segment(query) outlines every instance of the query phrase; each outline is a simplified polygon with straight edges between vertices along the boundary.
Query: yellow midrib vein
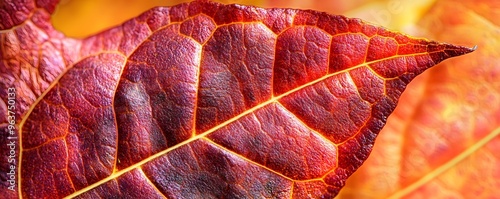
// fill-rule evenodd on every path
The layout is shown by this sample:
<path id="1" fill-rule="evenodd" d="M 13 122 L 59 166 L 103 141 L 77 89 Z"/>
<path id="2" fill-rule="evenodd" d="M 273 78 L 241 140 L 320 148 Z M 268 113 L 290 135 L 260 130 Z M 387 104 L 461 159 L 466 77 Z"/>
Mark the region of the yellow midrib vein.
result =
<path id="1" fill-rule="evenodd" d="M 105 178 L 93 184 L 75 192 L 65 197 L 66 198 L 72 198 L 77 196 L 90 190 L 122 175 L 134 169 L 138 168 L 146 163 L 150 161 L 166 154 L 180 147 L 188 144 L 200 138 L 204 137 L 213 132 L 243 117 L 244 116 L 254 112 L 259 109 L 277 101 L 282 98 L 307 87 L 323 81 L 328 78 L 335 76 L 342 73 L 345 73 L 358 68 L 365 67 L 365 66 L 371 70 L 371 69 L 368 65 L 386 60 L 392 59 L 400 57 L 415 56 L 419 55 L 428 54 L 428 52 L 420 53 L 401 55 L 397 55 L 381 59 L 368 62 L 346 69 L 330 74 L 328 74 L 322 77 L 293 89 L 278 96 L 273 96 L 271 99 L 264 102 L 247 110 L 232 118 L 212 128 L 201 134 L 195 136 L 169 148 L 155 154 L 145 159 L 126 168 L 116 172 Z"/>
<path id="2" fill-rule="evenodd" d="M 483 138 L 481 139 L 470 147 L 465 150 L 454 158 L 437 168 L 432 171 L 421 178 L 417 181 L 406 187 L 394 193 L 387 198 L 390 199 L 395 199 L 400 198 L 414 191 L 432 180 L 445 172 L 455 166 L 480 149 L 496 137 L 500 135 L 500 126 L 493 130 L 493 131 Z"/>

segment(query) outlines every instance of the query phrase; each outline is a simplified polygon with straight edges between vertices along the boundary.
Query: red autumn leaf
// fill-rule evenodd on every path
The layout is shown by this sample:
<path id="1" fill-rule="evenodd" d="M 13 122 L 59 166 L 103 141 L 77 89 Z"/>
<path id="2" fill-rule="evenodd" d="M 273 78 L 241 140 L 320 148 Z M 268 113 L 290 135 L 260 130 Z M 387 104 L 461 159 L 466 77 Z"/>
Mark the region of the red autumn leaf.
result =
<path id="1" fill-rule="evenodd" d="M 91 197 L 122 196 L 189 198 L 202 195 L 216 197 L 334 197 L 346 180 L 366 159 L 377 135 L 405 87 L 416 75 L 447 58 L 467 53 L 473 49 L 412 38 L 364 23 L 359 20 L 319 12 L 287 9 L 265 9 L 236 5 L 224 5 L 203 1 L 166 8 L 155 8 L 120 26 L 82 40 L 67 39 L 53 29 L 47 20 L 56 3 L 43 1 L 34 3 L 7 3 L 2 6 L 2 93 L 4 118 L 2 143 L 9 143 L 9 88 L 16 88 L 16 124 L 22 144 L 13 150 L 20 150 L 20 175 L 16 175 L 22 196 L 29 198 L 75 196 Z M 9 184 L 1 187 L 14 198 L 16 193 L 8 192 Z M 2 164 L 2 170 L 9 172 L 11 164 Z"/>

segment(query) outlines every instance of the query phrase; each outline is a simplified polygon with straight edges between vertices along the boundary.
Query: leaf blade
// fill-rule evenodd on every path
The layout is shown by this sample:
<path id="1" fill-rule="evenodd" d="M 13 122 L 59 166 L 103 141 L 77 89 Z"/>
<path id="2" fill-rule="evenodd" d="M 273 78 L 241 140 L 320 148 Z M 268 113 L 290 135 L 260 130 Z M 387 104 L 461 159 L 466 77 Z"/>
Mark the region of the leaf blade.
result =
<path id="1" fill-rule="evenodd" d="M 292 11 L 289 13 L 296 14 L 293 12 L 297 12 L 295 24 L 293 26 L 308 26 L 318 28 L 317 26 L 321 26 L 323 31 L 346 31 L 350 29 L 357 31 L 361 31 L 361 27 L 365 26 L 369 28 L 363 34 L 373 35 L 378 34 L 382 35 L 372 41 L 376 42 L 367 46 L 379 46 L 376 48 L 368 48 L 368 51 L 373 52 L 376 56 L 369 57 L 370 62 L 363 63 L 362 65 L 350 65 L 346 61 L 345 64 L 346 70 L 341 72 L 337 71 L 332 72 L 330 76 L 326 75 L 323 80 L 329 84 L 327 87 L 334 92 L 332 96 L 337 95 L 357 96 L 357 85 L 355 85 L 355 78 L 348 76 L 358 76 L 355 74 L 372 74 L 376 78 L 380 77 L 380 73 L 384 76 L 392 75 L 397 77 L 408 71 L 402 70 L 395 73 L 388 72 L 384 72 L 385 66 L 398 66 L 402 60 L 406 62 L 407 60 L 402 58 L 413 57 L 412 54 L 406 55 L 401 57 L 397 56 L 392 59 L 387 57 L 398 53 L 394 42 L 416 41 L 409 46 L 416 46 L 420 43 L 426 43 L 419 45 L 424 45 L 428 47 L 434 45 L 438 45 L 437 43 L 429 43 L 423 40 L 416 40 L 408 38 L 407 37 L 368 25 L 364 25 L 361 21 L 348 19 L 344 17 L 328 15 L 324 13 L 320 13 L 311 11 Z M 421 60 L 417 59 L 413 62 L 417 64 L 419 60 L 424 68 L 411 68 L 409 69 L 413 74 L 406 77 L 402 80 L 392 81 L 387 85 L 394 89 L 387 93 L 389 97 L 382 95 L 372 95 L 371 99 L 367 99 L 380 104 L 374 105 L 370 109 L 376 110 L 375 116 L 378 119 L 367 119 L 367 116 L 362 117 L 354 120 L 353 123 L 357 123 L 353 127 L 349 127 L 346 131 L 353 133 L 354 129 L 360 129 L 361 125 L 365 126 L 369 125 L 372 129 L 366 131 L 368 135 L 364 133 L 356 133 L 345 136 L 338 140 L 333 140 L 334 143 L 342 145 L 340 154 L 345 156 L 340 158 L 342 168 L 334 172 L 330 175 L 325 174 L 321 176 L 333 187 L 333 191 L 329 190 L 330 193 L 322 193 L 324 194 L 335 195 L 342 185 L 345 178 L 341 176 L 348 176 L 357 168 L 366 157 L 371 149 L 371 144 L 376 135 L 377 134 L 371 131 L 378 131 L 383 125 L 387 116 L 395 106 L 395 102 L 406 83 L 412 79 L 414 75 L 419 73 L 427 67 L 430 67 L 434 63 L 438 62 L 450 56 L 469 52 L 472 50 L 462 47 L 454 47 L 448 44 L 448 48 L 455 48 L 451 51 L 453 54 L 445 54 L 445 47 L 439 46 L 440 49 L 430 50 L 430 55 L 425 56 L 421 56 Z M 267 108 L 267 105 L 272 105 L 281 98 L 284 98 L 293 93 L 302 91 L 311 93 L 313 92 L 310 88 L 317 86 L 316 90 L 320 89 L 324 89 L 325 85 L 316 86 L 324 82 L 313 80 L 310 87 L 305 88 L 297 87 L 290 92 L 289 91 L 277 98 L 266 101 L 261 101 L 264 99 L 257 99 L 257 102 L 245 102 L 249 100 L 243 100 L 245 105 L 241 110 L 229 113 L 229 116 L 225 116 L 217 123 L 208 122 L 211 126 L 201 128 L 201 132 L 205 131 L 205 132 L 192 138 L 188 138 L 186 143 L 186 138 L 181 138 L 181 145 L 174 145 L 174 147 L 163 151 L 164 152 L 157 153 L 156 149 L 149 153 L 158 155 L 149 156 L 152 160 L 152 157 L 158 157 L 161 155 L 171 151 L 173 152 L 176 146 L 192 145 L 190 140 L 196 140 L 193 138 L 201 138 L 217 130 L 217 128 L 225 126 L 232 122 L 239 121 L 240 118 L 247 114 L 256 112 L 259 107 Z M 268 25 L 275 23 L 279 18 L 273 14 L 266 16 L 267 21 L 262 19 L 265 12 L 265 10 L 248 7 L 236 6 L 223 7 L 219 5 L 207 3 L 208 7 L 216 5 L 215 7 L 220 6 L 223 14 L 217 15 L 214 18 L 217 23 L 234 23 L 230 20 L 234 20 L 238 21 L 243 20 L 243 23 L 246 27 L 252 20 L 265 21 L 260 23 L 266 24 L 270 31 L 282 31 L 284 30 L 283 26 Z M 92 40 L 99 37 L 106 38 L 121 33 L 114 33 L 115 29 L 114 29 L 92 38 L 90 38 L 84 42 L 84 45 L 89 45 L 84 52 L 87 53 L 92 52 L 100 54 L 99 51 L 103 49 L 111 48 L 120 49 L 118 54 L 124 53 L 124 57 L 129 57 L 128 62 L 134 62 L 134 61 L 141 62 L 141 60 L 131 59 L 129 58 L 136 55 L 140 57 L 141 50 L 148 52 L 148 50 L 142 49 L 150 43 L 144 42 L 145 38 L 156 40 L 150 37 L 153 33 L 143 28 L 144 31 L 137 31 L 141 34 L 130 37 L 135 39 L 132 45 L 127 44 L 118 46 L 115 45 L 111 46 L 103 45 Z M 307 115 L 306 111 L 300 110 L 300 106 L 293 108 L 293 104 L 297 102 L 293 102 L 294 99 L 290 97 L 288 101 L 284 100 L 278 102 L 282 103 L 291 110 L 293 115 L 301 115 L 303 119 L 298 119 L 305 123 L 305 126 L 315 129 L 319 124 L 314 125 L 318 121 L 313 121 L 315 116 L 310 116 L 308 120 L 305 115 Z M 177 18 L 173 18 L 174 20 L 181 21 L 185 14 L 185 9 L 190 10 L 191 14 L 204 9 L 202 8 L 207 6 L 198 2 L 190 4 L 184 4 L 180 6 L 172 8 L 171 12 L 174 13 Z M 293 193 L 299 196 L 308 192 L 315 192 L 319 190 L 307 190 L 316 186 L 317 186 L 317 181 L 309 184 L 299 183 L 295 184 L 297 189 L 306 191 L 302 193 Z M 368 108 L 364 102 L 365 106 L 357 106 L 362 103 L 362 96 L 351 99 L 356 101 L 350 102 L 355 110 L 364 109 L 369 112 Z M 147 161 L 133 160 L 126 164 L 138 165 L 131 167 L 124 166 L 126 171 L 131 171 L 146 163 Z M 116 29 L 125 28 L 135 29 L 138 23 L 132 21 L 124 24 L 124 26 Z M 148 24 L 149 27 L 157 27 L 152 29 L 155 31 L 162 31 L 162 27 L 169 23 L 169 19 L 167 19 L 165 24 L 159 26 Z M 148 21 L 148 17 L 154 16 L 153 11 L 140 16 L 138 19 Z M 351 117 L 350 115 L 335 115 L 334 113 L 332 122 L 343 117 Z M 320 105 L 323 106 L 329 106 L 328 111 L 331 111 L 336 108 L 341 108 L 342 105 L 334 105 L 332 110 L 332 105 Z M 227 17 L 226 18 L 224 13 L 238 13 L 235 18 Z M 353 151 L 354 148 L 358 148 L 362 150 L 354 150 L 360 152 L 357 154 L 350 154 L 346 156 L 345 154 Z M 357 82 L 361 85 L 370 85 L 361 79 L 357 79 Z M 378 53 L 379 47 L 383 47 L 389 51 L 381 51 L 389 53 Z M 346 86 L 347 95 L 341 91 L 335 91 Z M 232 24 L 226 26 L 230 28 L 238 29 L 239 26 Z M 326 131 L 332 128 L 325 128 L 322 130 L 314 130 L 320 133 Z M 337 23 L 335 27 L 327 23 L 329 21 L 333 21 Z M 203 146 L 197 146 L 201 150 L 208 147 L 205 142 Z M 354 72 L 354 70 L 364 67 L 365 70 L 360 72 Z M 363 96 L 367 96 L 371 95 L 365 88 Z M 111 175 L 103 179 L 112 179 L 116 177 L 116 175 Z M 247 95 L 247 99 L 252 100 L 253 95 L 248 96 L 246 92 L 243 96 Z M 213 11 L 208 10 L 206 14 L 209 15 L 213 15 Z M 250 14 L 242 12 L 246 10 L 251 10 Z M 314 102 L 307 102 L 312 106 L 316 106 Z M 145 60 L 147 61 L 148 57 L 151 58 L 155 56 L 145 56 Z M 205 37 L 197 37 L 199 42 Z M 391 43 L 384 42 L 388 37 Z M 317 32 L 311 35 L 316 35 L 321 33 L 321 31 Z M 382 66 L 376 66 L 376 64 L 381 62 Z M 104 181 L 96 179 L 98 183 L 104 182 Z M 222 108 L 219 110 L 229 110 L 226 108 Z M 326 187 L 319 187 L 325 191 Z M 201 141 L 196 141 L 196 143 L 204 143 Z M 73 111 L 73 114 L 78 115 L 78 113 Z M 211 191 L 217 192 L 218 188 Z M 162 9 L 156 9 L 156 11 L 162 11 Z M 306 102 L 298 102 L 299 104 L 303 104 Z M 279 167 L 283 167 L 285 165 L 280 164 Z M 95 178 L 90 182 L 96 182 Z M 347 121 L 346 126 L 351 123 Z M 132 65 L 128 63 L 126 67 Z M 163 148 L 166 146 L 161 146 L 158 148 Z M 363 143 L 360 147 L 359 142 Z M 292 27 L 291 23 L 287 25 Z M 225 57 L 221 60 L 227 60 Z M 221 84 L 225 86 L 230 84 Z M 185 132 L 191 132 L 189 129 Z M 316 176 L 319 174 L 314 174 L 312 176 Z M 315 19 L 318 21 L 316 25 Z M 132 74 L 130 78 L 134 78 Z M 364 124 L 360 124 L 365 120 Z M 344 123 L 340 122 L 344 127 Z M 86 125 L 92 126 L 90 123 Z M 359 139 L 356 141 L 352 141 L 355 139 Z M 26 131 L 29 132 L 29 127 Z M 296 175 L 294 174 L 286 174 L 289 175 Z M 204 130 L 209 129 L 208 132 Z M 136 147 L 132 147 L 131 148 L 136 149 Z M 80 185 L 80 187 L 86 187 L 81 185 Z M 245 80 L 242 81 L 246 84 Z M 126 38 L 125 41 L 129 41 Z M 229 68 L 230 70 L 235 68 Z M 205 69 L 206 72 L 209 69 Z M 123 129 L 119 131 L 124 131 Z M 122 174 L 126 172 L 121 172 Z"/>

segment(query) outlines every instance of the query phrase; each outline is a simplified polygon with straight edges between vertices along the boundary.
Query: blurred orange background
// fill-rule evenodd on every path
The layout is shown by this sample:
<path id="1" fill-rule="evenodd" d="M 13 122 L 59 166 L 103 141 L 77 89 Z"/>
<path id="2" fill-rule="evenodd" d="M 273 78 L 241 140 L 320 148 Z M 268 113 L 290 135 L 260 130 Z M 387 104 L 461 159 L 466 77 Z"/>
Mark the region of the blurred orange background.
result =
<path id="1" fill-rule="evenodd" d="M 221 3 L 235 3 L 267 7 L 285 7 L 305 9 L 312 9 L 359 18 L 390 29 L 421 37 L 468 46 L 478 45 L 478 50 L 474 53 L 446 61 L 423 73 L 410 84 L 401 98 L 398 106 L 379 136 L 372 153 L 366 162 L 349 180 L 337 198 L 500 198 L 500 124 L 500 27 L 500 1 L 488 0 L 473 1 L 443 0 L 404 1 L 400 0 L 356 0 L 345 2 L 311 0 L 274 1 L 270 0 L 242 0 L 232 1 L 228 0 Z M 169 6 L 187 1 L 133 0 L 62 0 L 53 17 L 55 27 L 71 37 L 83 38 L 117 25 L 155 6 Z"/>

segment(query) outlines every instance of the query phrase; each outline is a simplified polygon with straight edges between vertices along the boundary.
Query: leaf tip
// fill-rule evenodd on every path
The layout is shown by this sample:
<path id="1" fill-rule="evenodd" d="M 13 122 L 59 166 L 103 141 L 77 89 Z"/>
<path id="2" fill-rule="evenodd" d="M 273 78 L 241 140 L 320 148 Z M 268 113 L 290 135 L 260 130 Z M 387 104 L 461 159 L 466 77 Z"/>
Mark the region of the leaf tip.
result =
<path id="1" fill-rule="evenodd" d="M 463 52 L 462 54 L 467 54 L 475 51 L 478 47 L 479 46 L 475 45 L 472 47 L 468 47 L 460 46 L 460 48 L 461 48 Z"/>
<path id="2" fill-rule="evenodd" d="M 445 44 L 445 52 L 450 56 L 447 58 L 452 57 L 463 55 L 474 52 L 477 48 L 477 45 L 476 45 L 472 47 L 467 47 L 459 45 L 447 44 Z"/>
<path id="3" fill-rule="evenodd" d="M 470 47 L 472 53 L 474 51 L 479 47 L 476 45 L 475 45 L 471 48 Z"/>

